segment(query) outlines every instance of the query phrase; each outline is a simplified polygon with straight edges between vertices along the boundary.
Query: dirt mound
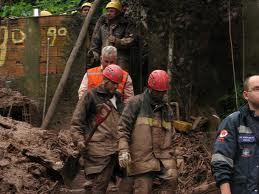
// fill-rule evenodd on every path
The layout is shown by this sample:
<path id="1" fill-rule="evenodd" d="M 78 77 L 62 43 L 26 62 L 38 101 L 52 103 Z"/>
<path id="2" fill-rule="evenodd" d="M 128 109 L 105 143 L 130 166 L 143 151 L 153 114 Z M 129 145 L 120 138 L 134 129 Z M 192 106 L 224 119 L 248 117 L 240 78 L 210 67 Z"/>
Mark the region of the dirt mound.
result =
<path id="1" fill-rule="evenodd" d="M 0 193 L 31 193 L 29 194 L 38 193 L 54 193 L 58 192 L 60 185 L 65 181 L 63 178 L 65 174 L 66 162 L 71 160 L 73 157 L 76 161 L 77 152 L 71 144 L 69 144 L 67 140 L 69 139 L 66 135 L 60 136 L 53 131 L 48 131 L 35 128 L 28 124 L 0 116 Z"/>
<path id="2" fill-rule="evenodd" d="M 33 124 L 37 125 L 39 121 L 39 114 L 37 102 L 27 97 L 22 95 L 20 92 L 12 90 L 13 89 L 7 88 L 0 88 L 0 114 L 3 116 L 10 117 L 16 120 L 23 121 Z"/>
<path id="3" fill-rule="evenodd" d="M 78 152 L 71 142 L 72 142 L 71 136 L 68 131 L 61 131 L 58 135 L 57 131 L 43 130 L 33 127 L 29 124 L 0 116 L 0 193 L 58 193 L 63 186 L 74 174 L 70 174 L 77 170 L 75 165 L 78 160 Z M 184 163 L 179 169 L 178 187 L 177 194 L 197 194 L 208 193 L 213 194 L 218 192 L 213 178 L 211 173 L 210 166 L 211 154 L 205 141 L 208 138 L 205 132 L 193 132 L 190 134 L 177 134 L 173 142 L 175 147 L 177 147 L 177 155 L 183 157 Z"/>

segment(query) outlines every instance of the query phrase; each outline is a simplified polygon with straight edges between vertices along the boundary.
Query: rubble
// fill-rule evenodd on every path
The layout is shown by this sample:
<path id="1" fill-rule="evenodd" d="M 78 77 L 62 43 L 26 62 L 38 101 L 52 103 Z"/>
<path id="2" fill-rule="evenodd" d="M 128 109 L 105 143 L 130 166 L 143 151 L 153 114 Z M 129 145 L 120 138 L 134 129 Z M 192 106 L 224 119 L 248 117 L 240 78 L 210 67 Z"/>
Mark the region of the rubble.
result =
<path id="1" fill-rule="evenodd" d="M 5 116 L 13 118 L 17 120 L 24 121 L 30 123 L 36 124 L 37 123 L 38 107 L 36 102 L 31 99 L 27 97 L 22 95 L 20 92 L 12 90 L 13 89 L 7 88 L 0 88 L 0 115 Z M 35 115 L 32 118 L 31 115 Z"/>
<path id="2" fill-rule="evenodd" d="M 63 131 L 59 132 L 48 130 L 43 130 L 33 127 L 27 123 L 0 116 L 0 193 L 59 193 L 60 188 L 63 188 L 64 183 L 72 176 L 69 172 L 74 172 L 71 167 L 76 169 L 75 165 L 78 160 L 78 152 L 73 145 L 69 131 Z M 202 193 L 216 194 L 218 191 L 211 173 L 210 167 L 211 153 L 208 145 L 204 140 L 208 139 L 205 132 L 198 131 L 193 131 L 187 134 L 185 133 L 177 133 L 173 141 L 176 148 L 177 146 L 177 155 L 182 157 L 184 162 L 179 169 L 178 188 L 177 194 L 204 194 Z M 68 166 L 69 170 L 66 169 Z"/>
<path id="3" fill-rule="evenodd" d="M 179 175 L 178 178 L 178 183 L 177 194 L 216 194 L 219 192 L 216 187 L 214 179 L 211 172 L 210 162 L 211 160 L 211 153 L 209 147 L 210 142 L 206 142 L 209 138 L 207 137 L 205 132 L 197 131 L 193 131 L 187 134 L 185 133 L 177 133 L 175 138 L 173 141 L 174 147 L 176 147 L 176 154 L 184 159 L 184 163 L 178 170 Z"/>
<path id="4" fill-rule="evenodd" d="M 66 173 L 66 166 L 68 161 L 71 162 L 71 158 L 77 159 L 78 152 L 72 145 L 67 142 L 69 139 L 66 134 L 58 136 L 58 135 L 55 131 L 43 130 L 33 127 L 29 124 L 13 120 L 12 119 L 0 116 L 0 193 L 26 193 L 30 194 L 37 193 L 57 193 L 61 185 L 65 181 L 64 176 Z"/>

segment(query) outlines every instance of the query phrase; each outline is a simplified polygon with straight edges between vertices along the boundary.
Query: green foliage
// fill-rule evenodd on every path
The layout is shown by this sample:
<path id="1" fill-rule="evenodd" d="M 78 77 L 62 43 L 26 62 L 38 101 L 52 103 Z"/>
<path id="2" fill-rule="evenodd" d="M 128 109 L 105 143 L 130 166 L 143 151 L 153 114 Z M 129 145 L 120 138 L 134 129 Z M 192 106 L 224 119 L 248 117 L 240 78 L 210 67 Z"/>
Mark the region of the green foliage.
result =
<path id="1" fill-rule="evenodd" d="M 47 10 L 51 12 L 52 13 L 63 13 L 74 8 L 78 5 L 79 1 L 80 0 L 71 0 L 67 1 L 61 0 L 37 0 L 36 5 L 35 7 L 39 8 L 41 10 Z"/>
<path id="2" fill-rule="evenodd" d="M 2 10 L 1 10 L 0 14 L 2 17 L 13 16 L 31 16 L 33 11 L 33 6 L 30 4 L 23 1 L 16 3 L 13 5 L 7 5 L 3 6 Z"/>
<path id="3" fill-rule="evenodd" d="M 217 100 L 219 106 L 224 108 L 224 110 L 219 112 L 221 112 L 221 114 L 219 115 L 222 119 L 223 118 L 227 116 L 233 112 L 237 111 L 236 105 L 235 92 L 233 89 L 229 94 L 226 94 L 222 96 L 222 97 Z M 238 83 L 237 86 L 238 106 L 239 106 L 238 108 L 245 104 L 246 102 L 243 98 L 242 92 L 243 94 L 243 88 L 241 83 Z"/>
<path id="4" fill-rule="evenodd" d="M 58 14 L 67 12 L 69 10 L 76 9 L 78 4 L 81 1 L 79 0 L 37 0 L 33 5 L 25 0 L 24 0 L 11 4 L 7 4 L 1 8 L 0 12 L 0 16 L 4 17 L 15 16 L 20 16 L 18 17 L 25 16 L 32 16 L 33 12 L 33 8 L 38 8 L 41 10 L 47 10 L 54 14 Z"/>

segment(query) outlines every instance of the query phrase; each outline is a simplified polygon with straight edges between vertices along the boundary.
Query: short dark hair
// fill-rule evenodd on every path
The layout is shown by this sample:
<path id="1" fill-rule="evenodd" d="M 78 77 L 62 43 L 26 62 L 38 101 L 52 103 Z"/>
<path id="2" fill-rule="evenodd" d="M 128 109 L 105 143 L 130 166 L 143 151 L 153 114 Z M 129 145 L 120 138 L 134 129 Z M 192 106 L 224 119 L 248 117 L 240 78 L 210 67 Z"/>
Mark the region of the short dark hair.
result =
<path id="1" fill-rule="evenodd" d="M 244 82 L 243 87 L 244 91 L 248 91 L 249 89 L 249 84 L 250 78 L 254 77 L 255 76 L 259 76 L 258 74 L 254 74 L 256 75 L 251 75 L 246 78 Z"/>
<path id="2" fill-rule="evenodd" d="M 248 91 L 249 89 L 249 79 L 253 76 L 250 76 L 246 78 L 243 85 L 243 89 L 244 91 Z"/>

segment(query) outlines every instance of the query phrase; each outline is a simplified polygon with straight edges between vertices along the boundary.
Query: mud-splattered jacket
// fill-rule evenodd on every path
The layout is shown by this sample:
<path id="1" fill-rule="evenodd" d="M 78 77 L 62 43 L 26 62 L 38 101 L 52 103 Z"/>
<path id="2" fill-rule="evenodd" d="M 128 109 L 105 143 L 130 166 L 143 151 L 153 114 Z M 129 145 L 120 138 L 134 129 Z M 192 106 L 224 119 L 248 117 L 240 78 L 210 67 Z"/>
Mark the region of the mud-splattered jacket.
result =
<path id="1" fill-rule="evenodd" d="M 172 115 L 170 110 L 166 103 L 164 104 L 153 106 L 149 91 L 150 90 L 146 90 L 145 92 L 130 99 L 123 112 L 118 126 L 119 134 L 119 150 L 124 151 L 128 151 L 131 155 L 132 162 L 128 167 L 128 174 L 133 175 L 140 174 L 153 171 L 161 171 L 161 162 L 166 169 L 174 169 L 174 162 L 172 154 L 172 138 L 173 130 L 171 126 Z"/>
<path id="2" fill-rule="evenodd" d="M 71 123 L 71 128 L 73 141 L 74 141 L 76 145 L 79 141 L 83 142 L 88 135 L 90 131 L 96 124 L 96 116 L 99 110 L 104 104 L 110 106 L 111 110 L 108 116 L 97 128 L 91 140 L 87 146 L 83 157 L 88 158 L 94 157 L 95 158 L 100 158 L 100 160 L 95 162 L 95 164 L 85 164 L 86 173 L 90 174 L 99 172 L 108 164 L 104 158 L 109 156 L 117 152 L 118 148 L 118 135 L 117 126 L 119 118 L 123 108 L 122 98 L 120 94 L 116 92 L 115 94 L 116 100 L 116 107 L 111 103 L 109 94 L 105 90 L 103 84 L 95 88 L 85 93 L 79 101 L 74 112 Z"/>
<path id="3" fill-rule="evenodd" d="M 248 105 L 242 107 L 239 111 L 233 113 L 223 120 L 219 127 L 216 141 L 214 147 L 214 152 L 211 163 L 212 165 L 212 170 L 216 180 L 218 186 L 226 182 L 230 183 L 231 189 L 232 194 L 257 194 L 258 186 L 257 186 L 259 171 L 259 144 L 256 142 L 259 142 L 259 138 L 256 138 L 256 132 L 259 133 L 259 118 L 254 116 L 253 112 L 249 110 Z"/>
<path id="4" fill-rule="evenodd" d="M 136 38 L 136 36 L 135 27 L 131 21 L 127 20 L 123 15 L 119 15 L 116 20 L 111 25 L 108 21 L 106 17 L 101 17 L 102 21 L 98 22 L 97 23 L 95 27 L 91 42 L 91 48 L 90 50 L 94 51 L 100 54 L 103 47 L 110 45 L 114 46 L 117 48 L 118 52 L 118 58 L 124 57 L 128 58 L 130 50 L 129 51 L 130 48 L 133 44 Z M 108 41 L 108 38 L 111 34 L 121 41 L 116 41 L 114 45 Z"/>

